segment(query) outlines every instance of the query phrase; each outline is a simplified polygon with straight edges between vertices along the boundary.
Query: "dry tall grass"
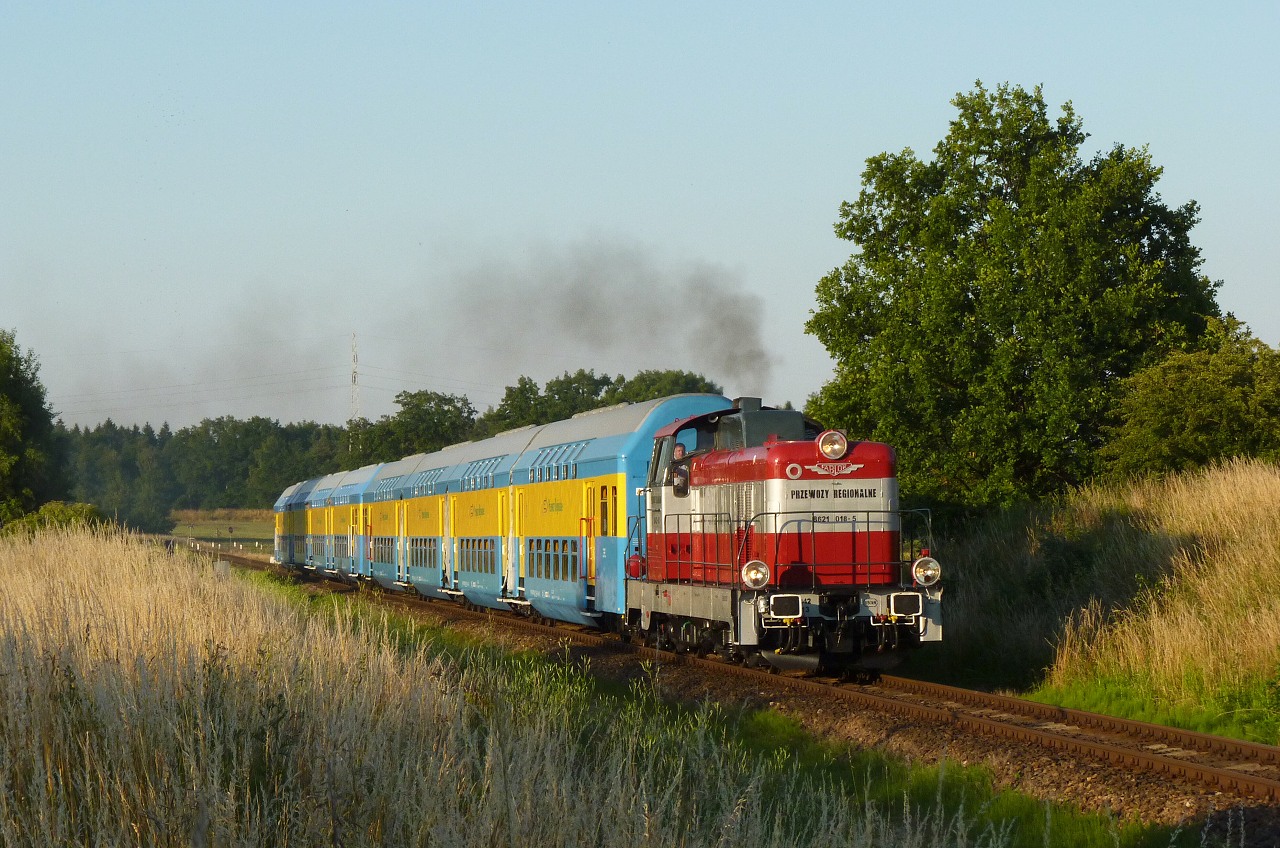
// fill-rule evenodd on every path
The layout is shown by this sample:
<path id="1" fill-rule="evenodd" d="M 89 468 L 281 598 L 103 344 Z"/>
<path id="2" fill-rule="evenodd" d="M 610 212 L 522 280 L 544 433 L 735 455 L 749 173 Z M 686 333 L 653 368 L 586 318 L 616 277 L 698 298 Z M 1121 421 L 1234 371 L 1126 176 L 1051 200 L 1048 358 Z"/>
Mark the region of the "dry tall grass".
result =
<path id="1" fill-rule="evenodd" d="M 0 596 L 0 844 L 29 846 L 95 845 L 696 846 L 886 845 L 917 846 L 1005 844 L 1008 833 L 900 804 L 886 812 L 864 795 L 802 779 L 784 757 L 765 762 L 725 744 L 706 714 L 678 724 L 644 701 L 602 702 L 579 673 L 544 664 L 499 662 L 479 653 L 461 663 L 444 661 L 348 614 L 308 615 L 195 558 L 170 557 L 127 537 L 64 533 L 0 540 L 0 570 L 7 584 Z"/>
<path id="2" fill-rule="evenodd" d="M 1080 691 L 1115 684 L 1117 699 L 1165 705 L 1155 712 L 1177 711 L 1211 701 L 1219 711 L 1236 701 L 1257 705 L 1269 686 L 1275 690 L 1275 710 L 1280 710 L 1280 555 L 1280 467 L 1259 461 L 1233 461 L 1196 473 L 1156 480 L 1086 487 L 1056 501 L 1008 511 L 966 531 L 965 536 L 946 548 L 950 568 L 945 663 L 952 668 L 973 669 L 972 678 L 1018 688 L 1047 685 Z"/>
<path id="3" fill-rule="evenodd" d="M 1088 490 L 1079 496 L 1084 503 L 1109 506 L 1117 500 L 1130 511 L 1136 528 L 1160 540 L 1173 551 L 1166 573 L 1143 586 L 1125 610 L 1109 612 L 1096 602 L 1068 623 L 1049 674 L 1049 683 L 1062 686 L 1087 678 L 1129 678 L 1144 683 L 1156 695 L 1176 702 L 1196 699 L 1213 690 L 1245 689 L 1262 680 L 1280 681 L 1280 487 L 1280 467 L 1260 462 L 1235 461 L 1198 473 L 1140 484 L 1121 491 Z"/>

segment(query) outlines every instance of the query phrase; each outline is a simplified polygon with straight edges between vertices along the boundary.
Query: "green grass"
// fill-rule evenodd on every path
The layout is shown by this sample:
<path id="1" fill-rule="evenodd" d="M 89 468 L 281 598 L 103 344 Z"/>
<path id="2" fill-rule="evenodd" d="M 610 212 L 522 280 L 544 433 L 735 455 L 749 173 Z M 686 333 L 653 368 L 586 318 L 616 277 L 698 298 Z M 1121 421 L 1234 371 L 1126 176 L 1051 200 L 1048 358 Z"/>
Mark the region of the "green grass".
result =
<path id="1" fill-rule="evenodd" d="M 179 538 L 188 537 L 203 541 L 235 541 L 246 542 L 259 541 L 274 542 L 274 524 L 269 521 L 216 521 L 205 519 L 196 522 L 181 521 L 176 524 L 172 533 Z"/>
<path id="2" fill-rule="evenodd" d="M 1041 686 L 1025 694 L 1028 699 L 1051 705 L 1115 716 L 1215 735 L 1274 745 L 1280 736 L 1280 680 L 1259 681 L 1254 686 L 1230 692 L 1205 693 L 1204 699 L 1193 703 L 1173 703 L 1156 695 L 1137 680 L 1097 680 L 1085 686 L 1060 687 Z"/>
<path id="3" fill-rule="evenodd" d="M 763 757 L 794 757 L 814 780 L 841 784 L 877 808 L 901 807 L 904 815 L 906 810 L 944 809 L 948 819 L 969 821 L 965 837 L 975 842 L 1002 833 L 1010 845 L 1045 846 L 1187 846 L 1201 844 L 1198 833 L 1122 822 L 1107 816 L 1083 812 L 1060 804 L 1049 804 L 1016 792 L 995 790 L 988 770 L 945 761 L 939 766 L 914 765 L 870 750 L 851 749 L 813 738 L 796 720 L 773 711 L 757 711 L 729 723 L 728 738 Z"/>
<path id="4" fill-rule="evenodd" d="M 767 709 L 734 713 L 709 705 L 697 707 L 665 702 L 658 696 L 661 665 L 651 665 L 644 682 L 625 688 L 589 677 L 583 668 L 531 653 L 510 653 L 452 630 L 429 626 L 386 612 L 359 596 L 311 596 L 272 577 L 254 572 L 248 580 L 328 619 L 342 608 L 355 629 L 380 626 L 393 633 L 405 652 L 425 644 L 432 653 L 464 668 L 478 664 L 500 668 L 500 676 L 521 692 L 519 702 L 573 715 L 579 744 L 589 745 L 598 734 L 641 733 L 635 744 L 664 761 L 662 768 L 680 772 L 694 753 L 715 751 L 743 773 L 772 776 L 752 791 L 758 804 L 779 810 L 806 796 L 797 787 L 821 787 L 849 798 L 881 818 L 883 828 L 924 829 L 930 836 L 922 845 L 1131 846 L 1200 845 L 1199 834 L 1122 822 L 994 788 L 988 770 L 946 762 L 936 767 L 911 765 L 873 751 L 852 749 L 815 738 L 795 719 Z M 473 701 L 482 712 L 493 708 L 490 696 Z M 600 720 L 615 715 L 617 728 Z"/>
<path id="5" fill-rule="evenodd" d="M 274 523 L 269 521 L 235 521 L 202 519 L 194 521 L 180 521 L 173 529 L 172 536 L 180 542 L 206 550 L 210 548 L 264 556 L 272 556 L 274 549 Z"/>
<path id="6" fill-rule="evenodd" d="M 1197 834 L 1126 824 L 993 789 L 988 772 L 951 763 L 926 768 L 815 738 L 788 715 L 664 701 L 663 665 L 625 688 L 599 683 L 571 653 L 510 653 L 491 643 L 393 614 L 363 593 L 316 596 L 284 577 L 217 569 L 209 557 L 174 554 L 127 534 L 60 533 L 0 540 L 0 570 L 7 574 L 0 612 L 0 845 L 227 845 L 472 846 L 514 845 L 667 846 L 937 848 L 1025 846 L 1148 846 L 1214 844 Z"/>
<path id="7" fill-rule="evenodd" d="M 1280 487 L 1280 465 L 1255 461 L 1236 461 L 1194 472 L 1157 479 L 1085 486 L 1053 500 L 1010 508 L 967 520 L 938 551 L 945 565 L 945 640 L 916 652 L 899 673 L 974 688 L 1019 692 L 1048 703 L 1272 744 L 1280 743 L 1280 597 L 1273 590 L 1280 573 L 1280 513 L 1275 508 L 1275 493 Z"/>

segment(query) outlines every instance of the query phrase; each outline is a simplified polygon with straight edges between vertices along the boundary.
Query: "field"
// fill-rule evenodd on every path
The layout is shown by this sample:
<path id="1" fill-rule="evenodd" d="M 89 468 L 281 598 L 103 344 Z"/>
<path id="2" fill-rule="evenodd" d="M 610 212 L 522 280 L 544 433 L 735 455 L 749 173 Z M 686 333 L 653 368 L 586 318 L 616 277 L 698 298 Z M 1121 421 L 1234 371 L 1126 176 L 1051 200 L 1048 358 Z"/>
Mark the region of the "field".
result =
<path id="1" fill-rule="evenodd" d="M 172 556 L 128 536 L 52 533 L 0 540 L 0 565 L 8 579 L 0 611 L 0 845 L 412 845 L 780 846 L 1170 845 L 1197 840 L 1080 815 L 991 790 L 972 769 L 914 770 L 872 755 L 824 747 L 779 720 L 667 705 L 643 684 L 624 692 L 605 690 L 579 667 L 448 641 L 442 634 L 387 617 L 341 598 L 315 602 L 298 590 L 217 568 L 209 559 L 182 553 Z"/>
<path id="2" fill-rule="evenodd" d="M 173 534 L 175 538 L 214 546 L 225 547 L 235 546 L 248 552 L 270 554 L 274 543 L 274 521 L 272 510 L 177 510 L 170 514 L 175 523 Z"/>

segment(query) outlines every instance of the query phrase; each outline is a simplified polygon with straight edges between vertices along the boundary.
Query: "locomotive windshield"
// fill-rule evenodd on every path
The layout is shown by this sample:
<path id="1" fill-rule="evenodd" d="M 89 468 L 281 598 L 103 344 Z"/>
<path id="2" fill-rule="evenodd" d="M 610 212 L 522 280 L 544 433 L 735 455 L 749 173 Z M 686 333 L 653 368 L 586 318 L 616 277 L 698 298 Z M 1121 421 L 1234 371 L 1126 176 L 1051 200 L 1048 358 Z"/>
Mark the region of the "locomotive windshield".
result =
<path id="1" fill-rule="evenodd" d="M 822 429 L 804 417 L 802 413 L 792 410 L 762 409 L 748 412 L 738 412 L 722 416 L 719 421 L 715 437 L 715 449 L 730 450 L 761 446 L 771 441 L 798 441 L 815 439 Z"/>
<path id="2" fill-rule="evenodd" d="M 775 441 L 813 441 L 824 429 L 797 410 L 782 410 L 759 406 L 758 400 L 742 399 L 743 407 L 731 411 L 711 414 L 688 422 L 673 434 L 656 440 L 650 467 L 649 484 L 651 488 L 671 484 L 672 469 L 686 457 L 710 450 L 737 450 L 762 446 Z"/>

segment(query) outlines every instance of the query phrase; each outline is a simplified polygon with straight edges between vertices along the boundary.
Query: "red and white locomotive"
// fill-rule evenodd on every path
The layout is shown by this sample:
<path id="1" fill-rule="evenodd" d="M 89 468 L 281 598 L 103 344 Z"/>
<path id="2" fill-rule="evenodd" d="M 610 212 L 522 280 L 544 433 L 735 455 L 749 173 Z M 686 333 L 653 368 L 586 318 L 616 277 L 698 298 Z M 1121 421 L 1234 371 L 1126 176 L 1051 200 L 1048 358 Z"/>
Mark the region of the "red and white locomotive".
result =
<path id="1" fill-rule="evenodd" d="M 733 409 L 691 417 L 666 426 L 656 433 L 647 486 L 641 491 L 645 501 L 644 539 L 628 562 L 624 632 L 663 647 L 707 653 L 715 650 L 733 660 L 830 671 L 885 668 L 897 662 L 899 649 L 942 639 L 940 565 L 931 555 L 928 513 L 900 511 L 893 448 L 877 442 L 849 442 L 841 432 L 823 429 L 797 411 L 762 407 L 758 399 L 742 398 Z"/>

